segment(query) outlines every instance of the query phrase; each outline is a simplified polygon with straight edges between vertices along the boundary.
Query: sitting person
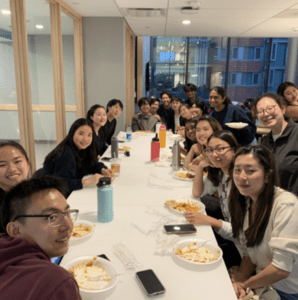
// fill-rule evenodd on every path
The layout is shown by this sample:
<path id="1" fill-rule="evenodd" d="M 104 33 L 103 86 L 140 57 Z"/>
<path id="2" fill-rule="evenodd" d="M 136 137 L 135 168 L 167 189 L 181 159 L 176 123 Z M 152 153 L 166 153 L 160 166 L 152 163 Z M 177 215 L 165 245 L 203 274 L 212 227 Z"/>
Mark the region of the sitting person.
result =
<path id="1" fill-rule="evenodd" d="M 298 90 L 297 86 L 293 83 L 288 81 L 284 81 L 286 82 L 281 83 L 278 88 L 277 90 L 277 94 L 282 96 L 285 100 L 286 104 L 286 114 L 292 121 L 297 122 L 298 122 Z"/>
<path id="2" fill-rule="evenodd" d="M 181 154 L 185 155 L 186 156 L 189 151 L 194 144 L 197 143 L 196 136 L 196 125 L 198 121 L 196 118 L 192 118 L 188 120 L 187 120 L 185 124 L 185 134 L 184 132 L 185 139 L 184 144 L 184 148 L 180 147 Z"/>
<path id="3" fill-rule="evenodd" d="M 114 176 L 112 170 L 108 169 L 103 163 L 97 161 L 96 148 L 95 139 L 96 141 L 94 130 L 92 124 L 86 119 L 82 118 L 75 121 L 72 125 L 67 136 L 65 138 L 58 146 L 47 155 L 44 162 L 43 171 L 43 175 L 51 175 L 62 178 L 67 182 L 70 193 L 75 190 L 81 189 L 86 185 L 98 183 L 99 179 L 102 175 L 110 177 Z M 82 178 L 89 174 L 95 174 L 89 178 Z"/>
<path id="4" fill-rule="evenodd" d="M 214 226 L 220 233 L 238 240 L 243 247 L 244 253 L 242 261 L 238 270 L 232 273 L 232 279 L 237 296 L 242 298 L 247 288 L 257 289 L 269 286 L 273 287 L 282 300 L 298 299 L 298 224 L 297 218 L 298 210 L 298 200 L 295 195 L 278 187 L 278 173 L 272 152 L 262 145 L 251 145 L 238 150 L 234 157 L 233 172 L 233 179 L 229 199 L 229 208 L 231 219 L 231 226 L 227 226 L 219 221 Z M 274 299 L 270 297 L 265 299 Z"/>
<path id="5" fill-rule="evenodd" d="M 192 117 L 199 118 L 205 114 L 207 110 L 206 109 L 205 102 L 202 100 L 196 99 L 195 101 L 191 103 L 190 110 Z"/>
<path id="6" fill-rule="evenodd" d="M 228 207 L 229 203 L 229 197 L 231 186 L 231 179 L 229 175 L 229 171 L 234 155 L 238 148 L 238 144 L 236 139 L 231 132 L 223 130 L 213 133 L 208 139 L 207 146 L 205 150 L 206 158 L 200 162 L 195 174 L 193 185 L 193 198 L 199 198 L 205 204 L 207 216 L 203 214 L 195 212 L 186 212 L 184 215 L 191 224 L 205 225 L 209 225 L 206 220 L 210 221 L 226 223 L 230 223 L 230 216 Z M 241 258 L 233 242 L 222 238 L 222 237 L 215 232 L 215 236 L 219 245 L 223 251 L 223 257 L 228 269 L 231 267 L 240 263 Z M 214 197 L 204 197 L 202 196 L 214 194 L 214 191 L 218 193 L 219 199 Z M 204 177 L 204 169 L 208 166 L 208 175 Z"/>
<path id="7" fill-rule="evenodd" d="M 87 114 L 87 118 L 93 125 L 94 130 L 96 135 L 96 145 L 98 158 L 100 158 L 106 150 L 108 148 L 105 142 L 106 138 L 106 134 L 104 125 L 106 124 L 107 120 L 107 115 L 105 110 L 103 106 L 97 104 L 93 106 L 88 110 Z"/>
<path id="8" fill-rule="evenodd" d="M 113 99 L 109 101 L 107 105 L 107 121 L 104 127 L 105 132 L 106 136 L 106 140 L 105 142 L 109 145 L 111 145 L 111 139 L 115 132 L 116 126 L 117 126 L 117 122 L 116 118 L 119 117 L 123 109 L 123 105 L 121 101 L 117 99 Z"/>
<path id="9" fill-rule="evenodd" d="M 0 205 L 3 200 L 7 192 L 12 188 L 22 181 L 28 178 L 29 171 L 31 166 L 26 152 L 21 145 L 14 141 L 6 141 L 0 143 Z"/>
<path id="10" fill-rule="evenodd" d="M 22 182 L 10 190 L 0 207 L 0 253 L 0 290 L 1 300 L 21 299 L 26 300 L 37 299 L 60 300 L 77 300 L 81 299 L 77 282 L 71 274 L 63 268 L 52 263 L 50 259 L 67 253 L 69 241 L 73 227 L 73 223 L 77 218 L 78 210 L 71 210 L 65 199 L 67 188 L 63 180 L 53 177 L 46 176 L 38 179 L 32 179 Z"/>
<path id="11" fill-rule="evenodd" d="M 197 142 L 192 146 L 185 159 L 184 164 L 184 168 L 195 172 L 196 171 L 201 160 L 206 158 L 205 153 L 205 149 L 207 145 L 208 138 L 215 132 L 222 130 L 221 126 L 217 120 L 209 116 L 205 115 L 198 119 L 198 122 L 196 126 L 196 136 Z"/>
<path id="12" fill-rule="evenodd" d="M 182 103 L 179 108 L 179 113 L 181 117 L 182 117 L 184 122 L 184 126 L 180 126 L 178 130 L 177 128 L 177 134 L 179 134 L 183 137 L 185 138 L 185 125 L 186 121 L 191 119 L 192 118 L 192 114 L 189 108 L 189 105 L 185 103 Z"/>
<path id="13" fill-rule="evenodd" d="M 206 111 L 205 110 L 204 114 L 207 113 L 206 114 L 211 112 L 210 104 L 205 100 L 196 96 L 197 86 L 192 83 L 187 83 L 184 88 L 185 94 L 187 98 L 185 99 L 185 103 L 192 107 L 192 104 L 197 100 L 203 101 L 206 107 Z"/>
<path id="14" fill-rule="evenodd" d="M 157 97 L 151 96 L 150 99 L 150 112 L 149 110 L 150 114 L 151 114 L 160 121 L 161 119 L 161 118 L 157 113 L 158 110 L 160 105 L 159 99 L 155 98 Z"/>
<path id="15" fill-rule="evenodd" d="M 172 116 L 172 117 L 169 122 L 169 130 L 170 130 L 174 133 L 178 132 L 178 129 L 184 130 L 185 120 L 180 114 L 180 107 L 182 104 L 182 100 L 180 97 L 176 97 L 176 96 L 172 98 L 171 103 L 172 108 L 174 112 L 174 113 Z"/>
<path id="16" fill-rule="evenodd" d="M 157 109 L 157 114 L 161 117 L 161 121 L 166 125 L 167 130 L 169 130 L 169 121 L 173 118 L 173 114 L 174 114 L 173 110 L 171 107 L 171 103 L 172 95 L 168 92 L 162 92 L 160 96 L 161 98 L 162 106 L 161 104 L 158 110 Z"/>
<path id="17" fill-rule="evenodd" d="M 140 113 L 137 116 L 137 118 L 135 117 L 132 118 L 132 130 L 133 132 L 138 131 L 148 131 L 150 132 L 155 131 L 155 127 L 158 120 L 149 112 L 150 110 L 150 104 L 148 99 L 146 98 L 142 98 L 138 100 L 138 105 L 140 109 Z"/>

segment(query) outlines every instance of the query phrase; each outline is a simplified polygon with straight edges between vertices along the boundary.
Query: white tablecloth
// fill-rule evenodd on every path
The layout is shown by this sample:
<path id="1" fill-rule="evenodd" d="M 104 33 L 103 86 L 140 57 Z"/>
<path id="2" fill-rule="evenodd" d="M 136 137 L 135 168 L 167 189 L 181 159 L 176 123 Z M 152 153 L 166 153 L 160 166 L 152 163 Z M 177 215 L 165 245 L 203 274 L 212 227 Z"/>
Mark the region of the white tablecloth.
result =
<path id="1" fill-rule="evenodd" d="M 148 213 L 148 207 L 163 214 L 169 214 L 177 218 L 178 223 L 184 223 L 185 219 L 181 215 L 171 212 L 164 207 L 164 201 L 179 197 L 191 198 L 192 181 L 183 181 L 173 178 L 173 170 L 169 167 L 156 167 L 154 163 L 150 162 L 150 144 L 154 134 L 146 136 L 140 136 L 125 145 L 131 147 L 130 158 L 120 154 L 121 162 L 121 175 L 113 182 L 114 194 L 114 220 L 109 223 L 98 223 L 97 218 L 97 193 L 96 188 L 89 188 L 73 192 L 68 199 L 71 208 L 78 208 L 82 214 L 79 219 L 96 223 L 95 233 L 90 239 L 81 244 L 70 246 L 69 251 L 63 259 L 62 264 L 78 256 L 106 254 L 119 271 L 126 274 L 120 277 L 117 287 L 107 299 L 112 300 L 139 300 L 148 298 L 144 293 L 135 278 L 135 274 L 129 274 L 122 263 L 113 253 L 112 247 L 120 242 L 127 246 L 142 266 L 139 270 L 153 269 L 166 289 L 166 293 L 155 297 L 172 300 L 200 299 L 205 300 L 225 299 L 230 300 L 236 299 L 235 294 L 223 261 L 218 262 L 212 265 L 196 266 L 185 263 L 181 263 L 170 255 L 163 256 L 156 253 L 156 233 L 146 235 L 131 225 L 131 221 L 146 231 L 153 228 L 158 216 Z M 197 233 L 190 235 L 181 235 L 179 239 L 185 239 L 191 237 L 196 237 L 200 239 L 212 239 L 216 243 L 212 230 L 207 226 L 197 226 Z M 167 147 L 173 143 L 167 138 Z M 109 148 L 104 156 L 110 156 Z"/>

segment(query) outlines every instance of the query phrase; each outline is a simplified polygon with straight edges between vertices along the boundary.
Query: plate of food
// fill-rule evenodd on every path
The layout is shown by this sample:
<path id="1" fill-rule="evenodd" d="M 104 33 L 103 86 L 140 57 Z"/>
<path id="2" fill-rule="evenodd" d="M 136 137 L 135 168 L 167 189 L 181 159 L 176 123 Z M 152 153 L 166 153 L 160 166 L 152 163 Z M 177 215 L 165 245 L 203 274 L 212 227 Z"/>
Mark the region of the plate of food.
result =
<path id="1" fill-rule="evenodd" d="M 184 139 L 181 135 L 177 134 L 173 134 L 168 137 L 172 140 L 184 140 Z"/>
<path id="2" fill-rule="evenodd" d="M 119 154 L 126 152 L 126 151 L 130 151 L 131 149 L 131 147 L 123 146 L 118 148 L 118 153 L 121 153 Z"/>
<path id="3" fill-rule="evenodd" d="M 195 175 L 190 173 L 191 172 L 185 171 L 179 171 L 173 174 L 173 176 L 174 178 L 185 181 L 190 181 L 194 180 Z"/>
<path id="4" fill-rule="evenodd" d="M 177 242 L 176 246 L 173 250 L 173 255 L 179 259 L 185 262 L 196 265 L 206 265 L 213 264 L 217 262 L 222 259 L 223 254 L 221 249 L 216 245 L 209 241 L 201 239 L 189 238 L 191 239 L 185 239 Z"/>
<path id="5" fill-rule="evenodd" d="M 80 220 L 75 222 L 72 233 L 71 232 L 70 245 L 73 245 L 86 240 L 90 238 L 93 235 L 95 227 L 95 224 L 92 223 L 88 221 L 82 220 L 81 222 Z"/>
<path id="6" fill-rule="evenodd" d="M 236 129 L 242 129 L 249 125 L 248 123 L 238 122 L 229 122 L 231 123 L 226 123 L 224 124 L 231 128 Z"/>
<path id="7" fill-rule="evenodd" d="M 86 297 L 97 297 L 93 294 L 97 294 L 105 292 L 115 287 L 118 281 L 117 270 L 113 264 L 107 260 L 103 258 L 92 256 L 82 256 L 71 260 L 66 263 L 63 267 L 71 273 L 74 277 L 77 282 L 83 299 Z"/>
<path id="8" fill-rule="evenodd" d="M 182 214 L 186 212 L 186 211 L 199 212 L 203 212 L 204 209 L 202 203 L 198 202 L 200 201 L 194 200 L 183 199 L 181 200 L 168 200 L 163 204 L 171 210 L 178 213 Z"/>
<path id="9" fill-rule="evenodd" d="M 146 136 L 150 135 L 150 132 L 142 131 L 136 131 L 135 134 L 142 136 Z"/>

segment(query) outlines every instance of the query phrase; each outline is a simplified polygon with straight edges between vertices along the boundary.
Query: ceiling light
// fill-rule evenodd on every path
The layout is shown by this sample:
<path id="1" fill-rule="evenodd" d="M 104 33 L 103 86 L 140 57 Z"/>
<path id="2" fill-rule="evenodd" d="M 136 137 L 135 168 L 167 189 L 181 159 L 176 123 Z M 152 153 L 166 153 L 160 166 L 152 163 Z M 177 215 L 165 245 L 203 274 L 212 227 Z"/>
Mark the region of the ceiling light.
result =
<path id="1" fill-rule="evenodd" d="M 165 15 L 165 9 L 146 8 L 126 8 L 128 9 L 123 9 L 124 12 L 131 17 L 164 17 Z"/>
<path id="2" fill-rule="evenodd" d="M 189 25 L 191 22 L 188 20 L 184 20 L 182 23 L 185 25 Z"/>
<path id="3" fill-rule="evenodd" d="M 291 29 L 295 32 L 297 32 L 298 31 L 298 27 L 296 27 Z"/>
<path id="4" fill-rule="evenodd" d="M 43 29 L 45 27 L 42 25 L 36 25 L 36 28 L 39 29 Z"/>
<path id="5" fill-rule="evenodd" d="M 11 14 L 10 10 L 4 9 L 2 9 L 1 12 L 3 15 L 10 15 Z"/>

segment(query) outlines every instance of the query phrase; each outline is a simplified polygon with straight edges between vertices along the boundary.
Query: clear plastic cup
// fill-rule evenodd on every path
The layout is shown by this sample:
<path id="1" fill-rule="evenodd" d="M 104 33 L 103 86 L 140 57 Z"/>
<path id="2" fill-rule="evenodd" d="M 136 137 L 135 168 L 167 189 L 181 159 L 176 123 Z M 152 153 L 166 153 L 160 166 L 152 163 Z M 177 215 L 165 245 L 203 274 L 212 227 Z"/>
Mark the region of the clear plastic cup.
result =
<path id="1" fill-rule="evenodd" d="M 119 176 L 120 174 L 121 159 L 117 158 L 113 158 L 111 161 L 111 168 L 115 175 L 115 176 Z"/>

